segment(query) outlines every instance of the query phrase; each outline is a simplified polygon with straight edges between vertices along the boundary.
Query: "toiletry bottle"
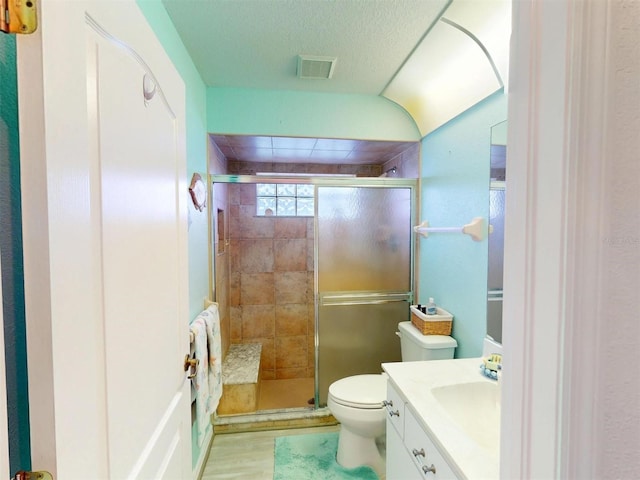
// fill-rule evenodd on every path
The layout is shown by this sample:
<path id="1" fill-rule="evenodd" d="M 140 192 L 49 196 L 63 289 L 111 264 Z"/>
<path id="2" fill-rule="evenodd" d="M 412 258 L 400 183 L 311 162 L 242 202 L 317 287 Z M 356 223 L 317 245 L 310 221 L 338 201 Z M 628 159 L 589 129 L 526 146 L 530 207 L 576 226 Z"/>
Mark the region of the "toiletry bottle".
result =
<path id="1" fill-rule="evenodd" d="M 429 298 L 429 303 L 427 304 L 426 313 L 428 315 L 435 315 L 437 312 L 436 305 L 433 298 Z"/>

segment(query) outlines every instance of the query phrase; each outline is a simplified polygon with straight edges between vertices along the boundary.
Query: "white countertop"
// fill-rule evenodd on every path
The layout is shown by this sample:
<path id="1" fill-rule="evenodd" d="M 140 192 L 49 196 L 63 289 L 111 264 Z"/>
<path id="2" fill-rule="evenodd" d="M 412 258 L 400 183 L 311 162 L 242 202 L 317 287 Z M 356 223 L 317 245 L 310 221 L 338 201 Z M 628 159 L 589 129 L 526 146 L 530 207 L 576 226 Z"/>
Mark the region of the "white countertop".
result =
<path id="1" fill-rule="evenodd" d="M 431 388 L 461 383 L 484 382 L 496 383 L 481 375 L 479 367 L 482 362 L 481 358 L 389 363 L 382 364 L 383 369 L 389 376 L 391 382 L 408 403 L 437 447 L 452 469 L 460 478 L 475 479 L 499 479 L 499 433 L 496 441 L 496 446 L 492 451 L 482 447 L 470 438 L 451 418 L 431 393 Z"/>

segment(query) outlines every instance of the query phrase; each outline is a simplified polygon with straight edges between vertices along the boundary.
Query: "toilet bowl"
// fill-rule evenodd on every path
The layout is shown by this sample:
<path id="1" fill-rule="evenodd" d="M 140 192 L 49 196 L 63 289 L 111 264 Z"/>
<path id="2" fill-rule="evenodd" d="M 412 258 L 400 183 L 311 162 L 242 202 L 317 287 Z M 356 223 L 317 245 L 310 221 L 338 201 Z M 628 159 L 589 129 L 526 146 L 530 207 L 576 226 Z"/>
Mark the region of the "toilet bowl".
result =
<path id="1" fill-rule="evenodd" d="M 341 423 L 338 446 L 337 463 L 346 468 L 353 468 L 363 465 L 367 465 L 374 469 L 380 478 L 385 478 L 385 453 L 386 409 L 382 403 L 386 399 L 387 377 L 385 373 L 357 375 L 346 377 L 333 382 L 329 387 L 327 406 L 333 415 Z M 398 326 L 401 343 L 402 361 L 435 360 L 453 358 L 456 340 L 449 336 L 435 335 L 424 335 L 409 322 L 400 322 Z"/>
<path id="2" fill-rule="evenodd" d="M 341 423 L 337 455 L 337 463 L 346 468 L 353 468 L 368 464 L 381 478 L 385 472 L 385 461 L 384 442 L 386 415 L 386 410 L 383 404 L 386 394 L 386 374 L 367 374 L 348 377 L 338 380 L 330 385 L 327 405 L 332 414 Z"/>

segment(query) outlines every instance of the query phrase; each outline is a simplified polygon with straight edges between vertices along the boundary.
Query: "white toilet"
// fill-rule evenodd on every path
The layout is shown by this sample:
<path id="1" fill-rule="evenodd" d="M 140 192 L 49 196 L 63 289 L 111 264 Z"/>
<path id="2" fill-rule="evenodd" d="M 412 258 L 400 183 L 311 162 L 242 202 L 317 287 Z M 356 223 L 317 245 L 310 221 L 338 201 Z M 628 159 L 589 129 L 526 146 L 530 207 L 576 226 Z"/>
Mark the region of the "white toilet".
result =
<path id="1" fill-rule="evenodd" d="M 327 405 L 332 414 L 341 423 L 337 456 L 337 462 L 345 468 L 353 468 L 363 465 L 369 465 L 382 479 L 385 473 L 384 438 L 386 427 L 386 409 L 383 405 L 386 395 L 386 375 L 382 373 L 350 376 L 336 381 L 330 385 Z M 408 321 L 398 324 L 401 343 L 402 361 L 410 361 L 452 359 L 457 344 L 456 340 L 449 336 L 423 334 Z"/>

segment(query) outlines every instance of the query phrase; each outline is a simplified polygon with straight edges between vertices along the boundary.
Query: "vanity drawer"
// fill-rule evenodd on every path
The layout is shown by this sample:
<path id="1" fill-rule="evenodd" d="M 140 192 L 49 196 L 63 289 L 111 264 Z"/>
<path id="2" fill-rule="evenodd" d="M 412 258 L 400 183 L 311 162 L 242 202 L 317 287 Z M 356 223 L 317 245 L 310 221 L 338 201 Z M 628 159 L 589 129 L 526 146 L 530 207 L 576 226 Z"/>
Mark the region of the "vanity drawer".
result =
<path id="1" fill-rule="evenodd" d="M 413 460 L 425 479 L 431 479 L 454 480 L 458 478 L 454 473 L 435 446 L 426 432 L 411 410 L 408 406 L 405 411 L 405 431 L 404 440 L 405 446 L 413 458 Z"/>
<path id="2" fill-rule="evenodd" d="M 387 412 L 387 423 L 391 423 L 393 425 L 400 436 L 400 438 L 404 438 L 404 428 L 405 406 L 404 400 L 397 391 L 390 381 L 387 381 L 387 397 L 385 401 L 385 404 Z"/>

